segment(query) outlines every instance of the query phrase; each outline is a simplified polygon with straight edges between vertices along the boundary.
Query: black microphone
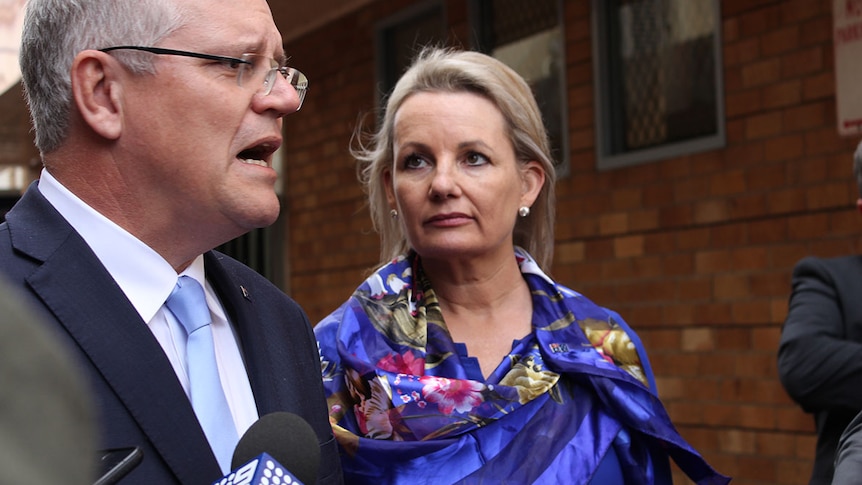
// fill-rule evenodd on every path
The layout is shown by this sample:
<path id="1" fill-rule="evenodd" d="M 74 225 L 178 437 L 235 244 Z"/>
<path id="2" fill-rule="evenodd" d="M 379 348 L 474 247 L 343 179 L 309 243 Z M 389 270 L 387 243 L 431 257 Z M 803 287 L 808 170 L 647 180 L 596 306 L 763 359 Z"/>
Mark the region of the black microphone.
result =
<path id="1" fill-rule="evenodd" d="M 250 426 L 240 439 L 233 455 L 231 466 L 233 471 L 212 485 L 234 485 L 258 483 L 257 476 L 266 476 L 271 479 L 266 483 L 301 484 L 311 485 L 316 483 L 320 458 L 320 450 L 316 434 L 309 424 L 298 415 L 287 412 L 276 412 L 264 416 Z"/>

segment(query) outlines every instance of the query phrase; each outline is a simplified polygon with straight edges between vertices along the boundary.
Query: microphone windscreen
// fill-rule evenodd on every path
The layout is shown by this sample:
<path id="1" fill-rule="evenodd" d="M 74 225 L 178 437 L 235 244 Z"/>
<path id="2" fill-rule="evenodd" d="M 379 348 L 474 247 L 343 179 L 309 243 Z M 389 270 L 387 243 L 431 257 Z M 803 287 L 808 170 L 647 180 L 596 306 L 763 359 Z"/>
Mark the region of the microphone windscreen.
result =
<path id="1" fill-rule="evenodd" d="M 320 450 L 316 434 L 309 424 L 298 415 L 288 412 L 277 412 L 265 415 L 250 426 L 240 439 L 233 455 L 231 468 L 235 469 L 263 453 L 269 454 L 304 484 L 316 484 L 320 457 Z"/>

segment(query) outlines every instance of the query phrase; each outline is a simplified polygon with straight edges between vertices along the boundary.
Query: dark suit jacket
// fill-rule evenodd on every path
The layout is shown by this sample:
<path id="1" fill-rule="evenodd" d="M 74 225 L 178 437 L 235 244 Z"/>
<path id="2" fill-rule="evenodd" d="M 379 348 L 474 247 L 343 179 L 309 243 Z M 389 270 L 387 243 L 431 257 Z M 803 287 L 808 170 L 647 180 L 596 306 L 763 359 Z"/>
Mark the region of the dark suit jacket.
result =
<path id="1" fill-rule="evenodd" d="M 835 468 L 832 485 L 855 485 L 859 483 L 862 476 L 862 412 L 852 420 L 845 430 L 840 439 L 836 453 Z"/>
<path id="2" fill-rule="evenodd" d="M 14 284 L 22 287 L 32 306 L 44 310 L 50 327 L 70 344 L 92 386 L 100 425 L 102 448 L 138 446 L 144 450 L 143 462 L 121 483 L 207 485 L 222 475 L 183 389 L 161 347 L 138 313 L 83 239 L 42 196 L 34 183 L 6 216 L 6 222 L 0 226 L 0 269 Z M 260 416 L 283 410 L 302 416 L 316 432 L 322 450 L 318 484 L 342 483 L 340 465 L 325 403 L 316 343 L 309 321 L 300 307 L 270 282 L 242 264 L 215 251 L 205 254 L 206 276 L 225 307 L 226 313 L 236 330 Z"/>
<path id="3" fill-rule="evenodd" d="M 862 408 L 862 255 L 829 259 L 809 257 L 802 260 L 794 267 L 788 313 L 782 332 L 778 354 L 778 370 L 781 381 L 790 396 L 806 411 L 814 415 L 818 438 L 811 484 L 831 484 L 835 452 L 839 438 L 847 425 Z"/>

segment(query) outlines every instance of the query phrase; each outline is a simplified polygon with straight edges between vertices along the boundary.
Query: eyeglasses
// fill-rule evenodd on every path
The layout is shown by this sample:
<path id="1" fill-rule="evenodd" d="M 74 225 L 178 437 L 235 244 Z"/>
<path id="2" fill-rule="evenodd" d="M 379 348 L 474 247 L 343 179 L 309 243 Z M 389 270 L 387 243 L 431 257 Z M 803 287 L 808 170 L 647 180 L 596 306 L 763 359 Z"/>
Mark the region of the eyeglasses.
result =
<path id="1" fill-rule="evenodd" d="M 189 57 L 223 62 L 231 68 L 237 70 L 237 84 L 242 87 L 244 83 L 250 86 L 262 86 L 258 92 L 264 95 L 269 95 L 276 81 L 276 73 L 280 73 L 297 92 L 299 100 L 298 112 L 301 107 L 308 89 L 308 78 L 297 69 L 285 66 L 274 59 L 261 55 L 246 53 L 239 58 L 206 54 L 165 48 L 136 46 L 117 46 L 100 49 L 103 53 L 118 50 L 136 50 L 161 55 L 171 55 Z"/>

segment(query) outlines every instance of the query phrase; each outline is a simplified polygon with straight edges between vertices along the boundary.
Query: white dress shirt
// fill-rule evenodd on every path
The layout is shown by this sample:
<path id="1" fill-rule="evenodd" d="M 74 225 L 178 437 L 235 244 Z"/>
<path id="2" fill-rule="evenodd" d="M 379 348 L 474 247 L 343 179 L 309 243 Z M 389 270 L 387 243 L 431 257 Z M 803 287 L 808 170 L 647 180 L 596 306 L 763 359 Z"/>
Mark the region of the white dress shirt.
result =
<path id="1" fill-rule="evenodd" d="M 186 363 L 186 332 L 167 309 L 164 303 L 174 288 L 179 276 L 169 263 L 152 249 L 79 199 L 43 169 L 38 186 L 41 193 L 84 239 L 110 274 L 152 332 L 164 351 L 185 391 L 189 396 L 189 382 Z M 215 293 L 206 280 L 203 256 L 199 255 L 181 275 L 188 275 L 203 285 L 212 319 L 212 328 L 216 357 L 221 381 L 239 437 L 259 418 L 253 396 L 235 334 Z"/>

